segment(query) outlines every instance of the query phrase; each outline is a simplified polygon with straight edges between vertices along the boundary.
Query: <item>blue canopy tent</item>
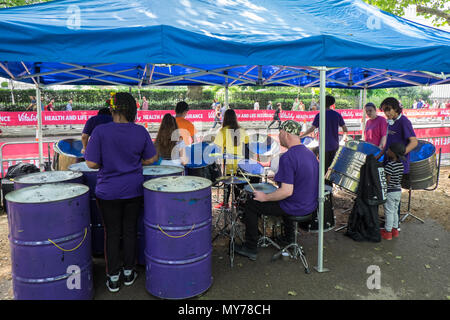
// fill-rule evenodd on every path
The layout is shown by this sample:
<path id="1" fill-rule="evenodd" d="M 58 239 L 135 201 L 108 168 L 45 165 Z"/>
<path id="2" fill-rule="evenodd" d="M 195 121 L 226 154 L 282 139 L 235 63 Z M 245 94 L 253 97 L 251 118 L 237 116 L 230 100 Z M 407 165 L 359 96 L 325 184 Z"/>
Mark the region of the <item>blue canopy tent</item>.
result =
<path id="1" fill-rule="evenodd" d="M 38 104 L 41 87 L 56 84 L 81 84 L 102 85 L 119 84 L 143 86 L 150 85 L 221 85 L 227 88 L 236 85 L 257 85 L 320 86 L 320 131 L 323 132 L 325 124 L 325 87 L 362 89 L 450 83 L 450 33 L 418 24 L 379 10 L 359 0 L 323 0 L 319 1 L 293 0 L 268 1 L 264 0 L 126 0 L 57 0 L 48 3 L 0 10 L 0 75 L 15 80 L 36 84 Z M 317 270 L 322 273 L 323 228 L 322 224 L 324 197 L 324 135 L 320 134 L 319 210 L 319 249 Z M 40 152 L 42 158 L 41 110 L 38 106 L 38 128 Z"/>

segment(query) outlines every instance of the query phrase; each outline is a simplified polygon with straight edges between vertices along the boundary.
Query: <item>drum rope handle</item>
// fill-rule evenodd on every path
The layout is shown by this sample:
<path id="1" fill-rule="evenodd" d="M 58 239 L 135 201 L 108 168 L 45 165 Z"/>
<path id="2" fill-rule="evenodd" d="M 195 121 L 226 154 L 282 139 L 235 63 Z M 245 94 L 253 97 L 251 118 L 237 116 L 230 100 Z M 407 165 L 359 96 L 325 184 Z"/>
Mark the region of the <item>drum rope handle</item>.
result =
<path id="1" fill-rule="evenodd" d="M 71 249 L 66 249 L 62 248 L 59 246 L 54 242 L 50 239 L 47 240 L 50 242 L 59 249 L 66 252 L 70 252 L 75 250 L 79 248 L 81 246 L 85 239 L 87 234 L 87 228 L 86 226 L 84 236 L 82 240 L 75 248 Z"/>
<path id="2" fill-rule="evenodd" d="M 161 228 L 159 224 L 158 223 L 158 227 L 161 232 L 168 237 L 173 238 L 181 238 L 186 236 L 192 232 L 195 227 L 195 225 L 194 223 L 192 227 L 186 234 L 179 236 L 172 236 L 168 234 Z"/>

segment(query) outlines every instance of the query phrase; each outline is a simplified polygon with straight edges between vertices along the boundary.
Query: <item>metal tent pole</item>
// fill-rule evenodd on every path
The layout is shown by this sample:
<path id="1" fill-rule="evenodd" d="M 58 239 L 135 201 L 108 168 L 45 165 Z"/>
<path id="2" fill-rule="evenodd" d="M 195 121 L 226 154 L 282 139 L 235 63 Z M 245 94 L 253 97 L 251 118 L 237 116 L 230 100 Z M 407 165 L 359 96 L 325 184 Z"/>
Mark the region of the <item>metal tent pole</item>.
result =
<path id="1" fill-rule="evenodd" d="M 44 171 L 45 167 L 44 159 L 43 154 L 43 145 L 42 124 L 42 113 L 41 90 L 39 84 L 39 77 L 37 79 L 36 90 L 36 94 L 37 116 L 37 123 L 38 121 L 37 130 L 37 136 L 36 138 L 38 142 L 39 158 L 39 165 L 40 171 Z"/>
<path id="2" fill-rule="evenodd" d="M 328 271 L 330 270 L 323 268 L 323 226 L 324 204 L 325 199 L 324 196 L 324 187 L 325 165 L 325 136 L 326 116 L 325 99 L 326 91 L 325 93 L 326 83 L 326 75 L 327 67 L 319 67 L 320 75 L 320 93 L 319 134 L 320 138 L 319 145 L 319 157 L 320 161 L 319 168 L 319 187 L 318 208 L 319 206 L 318 215 L 318 223 L 319 227 L 318 234 L 318 258 L 317 267 L 314 267 L 316 271 L 320 273 Z"/>

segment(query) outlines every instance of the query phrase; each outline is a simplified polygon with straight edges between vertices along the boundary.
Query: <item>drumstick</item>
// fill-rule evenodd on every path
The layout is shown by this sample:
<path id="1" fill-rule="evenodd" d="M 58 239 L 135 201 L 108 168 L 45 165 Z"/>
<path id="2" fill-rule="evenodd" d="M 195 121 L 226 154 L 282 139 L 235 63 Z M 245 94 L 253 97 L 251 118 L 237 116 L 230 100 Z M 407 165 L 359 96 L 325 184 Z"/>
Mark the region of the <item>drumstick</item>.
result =
<path id="1" fill-rule="evenodd" d="M 239 169 L 242 174 L 244 178 L 247 182 L 253 191 L 254 193 L 255 191 L 255 190 L 251 183 L 250 182 L 246 177 L 243 171 L 239 168 Z"/>

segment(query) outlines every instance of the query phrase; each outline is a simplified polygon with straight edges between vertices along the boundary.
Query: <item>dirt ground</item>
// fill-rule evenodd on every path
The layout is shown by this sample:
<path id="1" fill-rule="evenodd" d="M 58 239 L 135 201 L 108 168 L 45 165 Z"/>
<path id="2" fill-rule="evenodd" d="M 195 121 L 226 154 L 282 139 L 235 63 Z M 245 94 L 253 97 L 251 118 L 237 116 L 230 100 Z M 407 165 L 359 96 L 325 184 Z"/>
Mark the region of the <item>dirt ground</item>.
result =
<path id="1" fill-rule="evenodd" d="M 443 226 L 445 230 L 450 231 L 450 171 L 450 167 L 442 167 L 440 172 L 438 189 L 432 191 L 418 190 L 412 192 L 411 213 L 420 218 L 425 219 L 433 219 Z M 8 238 L 8 226 L 7 217 L 3 211 L 0 215 L 0 300 L 11 299 L 13 296 L 11 284 L 11 267 L 10 246 Z M 352 209 L 353 203 L 349 194 L 336 187 L 333 192 L 333 197 L 336 220 L 336 227 L 346 223 L 349 215 L 348 209 Z M 408 192 L 403 189 L 402 200 L 402 213 L 406 211 L 408 202 Z M 410 217 L 402 223 L 406 224 L 415 219 Z M 217 198 L 216 191 L 213 191 L 213 201 Z M 379 214 L 382 215 L 382 207 Z"/>

